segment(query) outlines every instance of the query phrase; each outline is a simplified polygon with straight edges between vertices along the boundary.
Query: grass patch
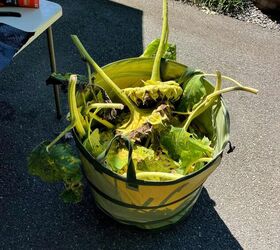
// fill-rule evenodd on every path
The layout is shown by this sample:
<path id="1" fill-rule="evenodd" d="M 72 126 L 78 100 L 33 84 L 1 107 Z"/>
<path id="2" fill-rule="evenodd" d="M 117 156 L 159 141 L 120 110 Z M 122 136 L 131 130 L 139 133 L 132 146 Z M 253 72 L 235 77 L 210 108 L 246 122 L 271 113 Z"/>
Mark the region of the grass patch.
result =
<path id="1" fill-rule="evenodd" d="M 244 11 L 248 3 L 248 1 L 246 0 L 183 0 L 183 2 L 187 2 L 192 3 L 199 6 L 203 6 L 208 8 L 211 10 L 221 13 L 234 14 L 239 13 Z"/>

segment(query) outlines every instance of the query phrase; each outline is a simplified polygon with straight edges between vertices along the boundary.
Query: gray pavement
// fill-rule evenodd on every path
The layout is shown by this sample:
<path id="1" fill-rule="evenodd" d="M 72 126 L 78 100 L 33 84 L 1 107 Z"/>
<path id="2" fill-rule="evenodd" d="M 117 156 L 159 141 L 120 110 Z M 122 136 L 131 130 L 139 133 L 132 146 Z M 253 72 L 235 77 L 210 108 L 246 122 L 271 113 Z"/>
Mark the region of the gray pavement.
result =
<path id="1" fill-rule="evenodd" d="M 232 93 L 225 96 L 231 116 L 231 139 L 236 148 L 234 152 L 224 156 L 221 164 L 206 182 L 202 194 L 189 217 L 179 224 L 164 231 L 152 232 L 143 231 L 122 225 L 109 218 L 96 208 L 88 189 L 83 202 L 77 205 L 64 205 L 57 196 L 60 185 L 50 186 L 27 174 L 26 157 L 33 147 L 41 141 L 52 137 L 63 128 L 66 122 L 56 120 L 51 87 L 45 86 L 45 80 L 49 74 L 49 66 L 46 37 L 42 36 L 17 56 L 10 66 L 0 73 L 0 207 L 0 249 L 9 249 L 140 249 L 279 249 L 280 241 L 279 213 L 280 203 L 280 169 L 280 145 L 280 84 L 279 80 L 280 66 L 280 33 L 222 16 L 210 16 L 181 3 L 170 1 L 170 41 L 177 44 L 179 62 L 209 72 L 217 70 L 242 82 L 260 90 L 259 95 L 255 96 L 245 93 Z M 58 70 L 62 72 L 85 73 L 85 68 L 69 38 L 70 34 L 77 34 L 100 65 L 120 59 L 139 55 L 145 45 L 160 34 L 161 17 L 159 0 L 120 0 L 116 1 L 96 0 L 73 1 L 57 0 L 63 7 L 64 15 L 53 27 L 54 31 Z M 66 98 L 62 96 L 64 115 L 67 111 Z"/>

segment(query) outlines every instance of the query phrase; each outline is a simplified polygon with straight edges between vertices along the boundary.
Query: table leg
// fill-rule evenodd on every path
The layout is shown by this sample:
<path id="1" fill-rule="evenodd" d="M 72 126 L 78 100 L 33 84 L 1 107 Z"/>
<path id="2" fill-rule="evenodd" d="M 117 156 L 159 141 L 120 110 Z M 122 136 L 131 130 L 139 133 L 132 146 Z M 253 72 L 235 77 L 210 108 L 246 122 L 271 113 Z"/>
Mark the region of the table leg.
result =
<path id="1" fill-rule="evenodd" d="M 52 29 L 52 27 L 50 26 L 47 30 L 47 36 L 48 44 L 49 56 L 50 60 L 51 72 L 56 72 L 56 65 L 54 47 Z M 57 114 L 57 118 L 60 119 L 62 115 L 61 115 L 60 96 L 59 86 L 57 85 L 53 85 L 54 94 L 56 109 Z"/>

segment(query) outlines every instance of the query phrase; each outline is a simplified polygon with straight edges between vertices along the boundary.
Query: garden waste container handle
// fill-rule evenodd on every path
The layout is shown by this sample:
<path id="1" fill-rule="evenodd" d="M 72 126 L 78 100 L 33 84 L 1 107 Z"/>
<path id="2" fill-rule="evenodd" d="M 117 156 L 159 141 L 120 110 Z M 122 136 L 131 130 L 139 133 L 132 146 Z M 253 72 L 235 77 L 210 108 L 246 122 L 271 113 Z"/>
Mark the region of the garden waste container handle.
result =
<path id="1" fill-rule="evenodd" d="M 231 141 L 228 141 L 229 147 L 229 148 L 227 152 L 227 154 L 232 153 L 234 151 L 235 147 L 236 146 L 232 145 Z"/>
<path id="2" fill-rule="evenodd" d="M 133 145 L 131 141 L 128 138 L 121 135 L 116 135 L 110 142 L 105 150 L 95 158 L 100 162 L 104 161 L 114 141 L 118 139 L 122 139 L 124 141 L 125 145 L 129 152 L 128 153 L 128 160 L 127 165 L 128 163 L 127 178 L 127 186 L 130 188 L 134 189 L 138 189 L 138 186 L 136 182 L 136 174 L 134 164 L 132 159 Z"/>

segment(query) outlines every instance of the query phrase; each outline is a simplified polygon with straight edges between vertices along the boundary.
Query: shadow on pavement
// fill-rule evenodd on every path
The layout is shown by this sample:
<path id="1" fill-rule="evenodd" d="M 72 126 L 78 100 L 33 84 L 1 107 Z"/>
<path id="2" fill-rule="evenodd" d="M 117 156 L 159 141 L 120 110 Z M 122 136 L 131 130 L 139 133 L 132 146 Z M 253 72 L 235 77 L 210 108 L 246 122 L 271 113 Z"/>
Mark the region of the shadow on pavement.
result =
<path id="1" fill-rule="evenodd" d="M 98 242 L 99 249 L 108 249 L 112 246 L 112 249 L 194 249 L 243 249 L 227 227 L 214 208 L 215 202 L 209 196 L 207 191 L 204 187 L 202 192 L 190 215 L 179 223 L 171 226 L 167 229 L 162 230 L 146 231 L 133 227 L 120 224 L 107 216 L 93 205 L 93 198 L 87 197 L 86 202 L 81 204 L 89 214 L 83 214 L 89 217 L 85 227 L 85 231 L 77 233 L 80 235 L 88 234 L 87 239 L 91 238 Z M 96 235 L 91 235 L 91 231 L 95 231 Z M 90 247 L 90 241 L 84 245 Z"/>
<path id="2" fill-rule="evenodd" d="M 85 199 L 81 204 L 73 205 L 63 204 L 58 196 L 60 185 L 50 186 L 27 174 L 26 157 L 33 147 L 43 140 L 50 139 L 65 126 L 65 120 L 59 121 L 55 119 L 53 96 L 51 88 L 45 86 L 45 80 L 49 75 L 50 71 L 45 37 L 41 36 L 18 56 L 11 65 L 1 72 L 0 97 L 0 111 L 1 115 L 0 132 L 0 163 L 1 167 L 0 182 L 0 198 L 1 234 L 0 248 L 69 249 L 187 249 L 207 248 L 224 249 L 224 248 L 237 249 L 241 248 L 214 208 L 214 203 L 210 198 L 205 188 L 202 193 L 190 216 L 179 224 L 164 231 L 150 232 L 119 224 L 99 211 L 96 207 L 88 189 L 85 193 Z M 143 52 L 142 39 L 142 12 L 107 0 L 79 1 L 56 0 L 63 7 L 64 15 L 54 26 L 54 33 L 58 70 L 62 72 L 85 73 L 84 63 L 79 59 L 78 52 L 71 43 L 70 34 L 77 34 L 90 53 L 101 66 L 110 62 L 124 58 L 138 56 Z M 62 96 L 63 100 L 64 113 L 66 113 L 66 98 Z"/>

